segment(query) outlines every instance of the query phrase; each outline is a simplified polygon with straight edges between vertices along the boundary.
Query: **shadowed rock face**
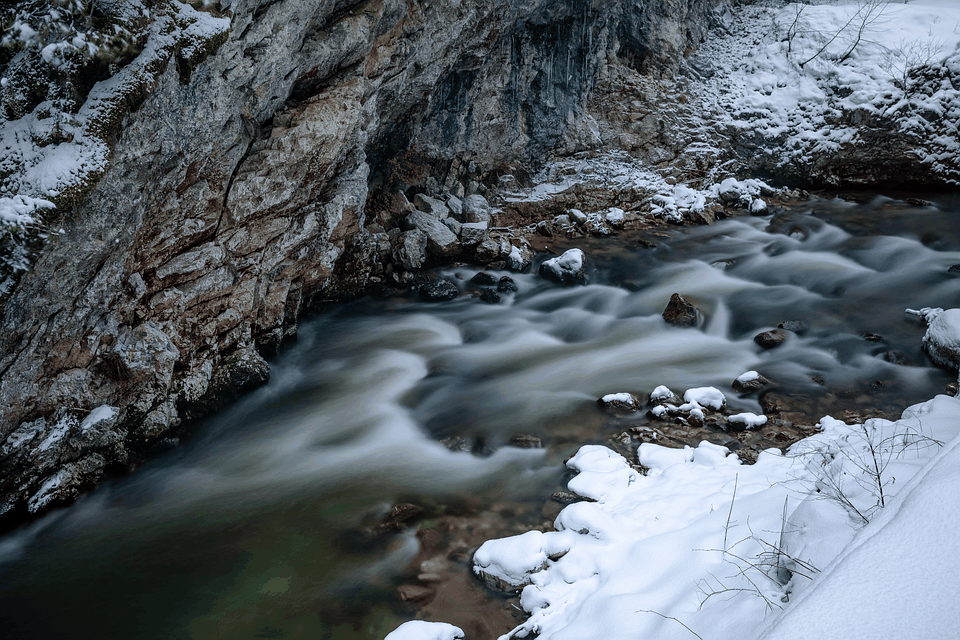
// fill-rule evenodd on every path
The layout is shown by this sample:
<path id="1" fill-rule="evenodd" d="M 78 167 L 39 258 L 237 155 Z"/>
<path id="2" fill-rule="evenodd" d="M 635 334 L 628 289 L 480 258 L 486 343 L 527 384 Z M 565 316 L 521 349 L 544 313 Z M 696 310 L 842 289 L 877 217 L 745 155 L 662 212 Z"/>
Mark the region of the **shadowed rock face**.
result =
<path id="1" fill-rule="evenodd" d="M 582 2 L 569 0 L 466 0 L 456 3 L 391 0 L 252 0 L 233 2 L 230 40 L 186 78 L 170 64 L 142 107 L 122 124 L 109 170 L 85 203 L 65 215 L 62 234 L 52 240 L 4 306 L 0 339 L 0 513 L 57 504 L 98 481 L 105 471 L 170 438 L 183 420 L 199 417 L 268 378 L 267 358 L 295 334 L 298 315 L 316 303 L 357 295 L 390 255 L 388 234 L 364 230 L 369 183 L 392 159 L 412 146 L 437 166 L 461 166 L 446 177 L 452 180 L 517 159 L 525 161 L 572 142 L 564 136 L 581 115 L 599 67 L 614 56 L 653 73 L 674 67 L 685 47 L 702 39 L 715 3 L 707 0 Z M 103 405 L 117 408 L 110 418 L 81 430 L 84 418 Z"/>

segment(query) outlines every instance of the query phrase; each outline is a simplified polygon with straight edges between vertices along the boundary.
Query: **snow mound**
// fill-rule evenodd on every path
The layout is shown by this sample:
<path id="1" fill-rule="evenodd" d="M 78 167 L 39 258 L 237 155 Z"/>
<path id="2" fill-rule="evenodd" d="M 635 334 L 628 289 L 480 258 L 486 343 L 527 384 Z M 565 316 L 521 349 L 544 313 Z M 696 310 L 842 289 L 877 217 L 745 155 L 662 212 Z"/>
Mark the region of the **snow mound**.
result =
<path id="1" fill-rule="evenodd" d="M 385 640 L 460 640 L 464 638 L 464 632 L 458 627 L 446 623 L 415 620 L 404 623 L 386 636 Z"/>
<path id="2" fill-rule="evenodd" d="M 725 402 L 725 398 L 724 394 L 714 387 L 702 387 L 700 388 L 694 388 L 687 390 L 684 394 L 684 400 L 689 403 L 695 403 L 699 405 L 709 407 L 715 410 L 721 409 Z"/>

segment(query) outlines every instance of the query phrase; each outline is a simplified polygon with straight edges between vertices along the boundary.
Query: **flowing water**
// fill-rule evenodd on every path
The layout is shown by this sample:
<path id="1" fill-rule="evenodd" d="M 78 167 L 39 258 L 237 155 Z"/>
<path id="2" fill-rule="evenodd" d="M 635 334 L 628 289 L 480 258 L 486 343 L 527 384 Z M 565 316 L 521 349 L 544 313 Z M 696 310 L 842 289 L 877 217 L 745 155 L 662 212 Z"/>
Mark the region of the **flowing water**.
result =
<path id="1" fill-rule="evenodd" d="M 483 540 L 548 525 L 560 507 L 548 497 L 565 486 L 562 460 L 586 442 L 606 442 L 625 426 L 596 407 L 597 396 L 622 390 L 642 394 L 663 383 L 678 391 L 707 384 L 723 389 L 733 409 L 760 412 L 757 394 L 741 396 L 730 389 L 731 380 L 749 369 L 759 370 L 780 390 L 807 399 L 806 412 L 847 408 L 889 414 L 941 392 L 954 375 L 933 367 L 919 346 L 925 326 L 902 311 L 907 307 L 960 306 L 960 274 L 948 269 L 960 261 L 960 199 L 942 199 L 938 208 L 876 197 L 863 205 L 820 198 L 767 218 L 737 218 L 694 230 L 674 228 L 652 248 L 643 248 L 633 233 L 601 240 L 557 241 L 555 249 L 582 246 L 590 259 L 590 286 L 560 289 L 532 274 L 513 274 L 520 291 L 496 306 L 468 296 L 443 304 L 368 299 L 342 306 L 302 325 L 298 343 L 273 363 L 271 383 L 194 429 L 185 443 L 62 510 L 0 538 L 0 630 L 8 638 L 381 638 L 401 621 L 416 616 L 461 624 L 476 640 L 506 632 L 518 619 L 510 602 L 490 593 L 469 575 L 470 554 Z M 699 330 L 666 326 L 659 314 L 674 291 L 695 299 L 707 318 Z M 758 348 L 752 337 L 784 320 L 803 320 L 810 328 L 769 352 Z M 414 503 L 424 511 L 407 529 L 377 527 L 392 504 Z M 540 437 L 542 449 L 509 446 L 515 435 Z M 468 293 L 472 268 L 445 271 Z M 396 589 L 403 584 L 406 595 L 421 604 L 404 603 Z"/>

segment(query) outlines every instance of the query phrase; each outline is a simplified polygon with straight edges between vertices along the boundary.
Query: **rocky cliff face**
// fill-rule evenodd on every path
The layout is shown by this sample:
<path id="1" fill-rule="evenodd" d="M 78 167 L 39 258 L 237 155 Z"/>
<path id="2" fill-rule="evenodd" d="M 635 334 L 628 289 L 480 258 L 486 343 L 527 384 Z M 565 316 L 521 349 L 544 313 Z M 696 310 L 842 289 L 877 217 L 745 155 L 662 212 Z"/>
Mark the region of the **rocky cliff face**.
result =
<path id="1" fill-rule="evenodd" d="M 563 0 L 463 0 L 452 4 L 427 0 L 239 0 L 225 6 L 231 17 L 230 38 L 207 61 L 188 71 L 169 63 L 147 100 L 121 126 L 106 173 L 85 203 L 64 213 L 61 234 L 53 238 L 5 304 L 0 337 L 0 513 L 42 510 L 97 482 L 108 468 L 122 466 L 174 435 L 180 423 L 215 409 L 269 376 L 265 359 L 295 333 L 298 315 L 321 302 L 356 295 L 381 271 L 396 239 L 388 208 L 372 209 L 376 194 L 417 183 L 401 175 L 415 155 L 417 180 L 460 193 L 498 167 L 539 158 L 548 152 L 572 153 L 591 145 L 596 132 L 583 112 L 600 72 L 612 63 L 654 76 L 671 75 L 685 50 L 701 40 L 719 3 L 708 0 L 581 1 Z"/>

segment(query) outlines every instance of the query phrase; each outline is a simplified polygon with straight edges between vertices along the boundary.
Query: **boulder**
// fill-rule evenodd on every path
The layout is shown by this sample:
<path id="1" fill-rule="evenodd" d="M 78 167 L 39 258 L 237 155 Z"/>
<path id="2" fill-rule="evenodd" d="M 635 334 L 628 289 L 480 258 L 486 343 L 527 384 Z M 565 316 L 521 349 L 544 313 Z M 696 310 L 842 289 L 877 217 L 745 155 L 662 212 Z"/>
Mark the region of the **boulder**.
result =
<path id="1" fill-rule="evenodd" d="M 700 313 L 697 307 L 686 299 L 677 293 L 673 293 L 667 305 L 662 314 L 662 316 L 667 323 L 682 328 L 695 327 L 699 324 L 700 318 Z"/>
<path id="2" fill-rule="evenodd" d="M 541 276 L 554 282 L 564 285 L 581 285 L 586 284 L 585 263 L 585 257 L 582 250 L 575 248 L 567 251 L 557 257 L 548 260 L 542 263 L 539 271 Z"/>
<path id="3" fill-rule="evenodd" d="M 443 201 L 426 195 L 421 193 L 414 196 L 414 204 L 416 209 L 432 215 L 440 219 L 450 216 L 450 210 Z"/>
<path id="4" fill-rule="evenodd" d="M 936 364 L 953 369 L 960 367 L 960 309 L 938 309 L 926 308 L 914 313 L 922 316 L 928 324 L 927 330 L 921 344 Z"/>
<path id="5" fill-rule="evenodd" d="M 765 349 L 771 349 L 779 346 L 786 340 L 787 336 L 786 331 L 780 328 L 769 331 L 762 332 L 754 337 L 754 342 Z"/>
<path id="6" fill-rule="evenodd" d="M 495 285 L 497 281 L 496 277 L 486 272 L 482 271 L 474 275 L 469 281 L 471 284 L 478 285 Z"/>
<path id="7" fill-rule="evenodd" d="M 463 224 L 452 217 L 446 217 L 440 221 L 452 232 L 459 237 L 461 237 Z"/>
<path id="8" fill-rule="evenodd" d="M 463 214 L 463 219 L 465 223 L 487 222 L 489 224 L 492 220 L 489 205 L 484 197 L 476 194 L 465 197 L 462 208 Z"/>
<path id="9" fill-rule="evenodd" d="M 459 291 L 455 285 L 446 279 L 440 278 L 433 278 L 421 285 L 418 290 L 422 300 L 430 302 L 451 300 L 459 296 Z"/>
<path id="10" fill-rule="evenodd" d="M 469 247 L 478 245 L 489 238 L 488 222 L 472 222 L 461 225 L 460 236 L 462 244 Z"/>
<path id="11" fill-rule="evenodd" d="M 506 258 L 508 267 L 513 270 L 518 271 L 523 271 L 530 267 L 532 263 L 534 255 L 533 249 L 529 245 L 525 244 L 521 246 L 512 246 L 509 253 Z"/>
<path id="12" fill-rule="evenodd" d="M 393 240 L 391 253 L 394 263 L 406 270 L 419 269 L 426 260 L 427 240 L 426 234 L 417 228 L 400 234 Z"/>
<path id="13" fill-rule="evenodd" d="M 606 213 L 605 218 L 606 222 L 612 227 L 619 229 L 623 228 L 625 221 L 625 211 L 619 208 L 612 208 Z"/>
<path id="14" fill-rule="evenodd" d="M 496 304 L 501 303 L 502 299 L 499 293 L 495 291 L 491 288 L 484 288 L 480 295 L 480 299 L 484 302 L 491 304 Z"/>
<path id="15" fill-rule="evenodd" d="M 500 255 L 500 241 L 490 238 L 488 238 L 477 245 L 475 252 L 476 260 L 482 263 L 488 263 L 499 259 Z"/>
<path id="16" fill-rule="evenodd" d="M 513 279 L 508 276 L 504 276 L 500 278 L 497 287 L 497 291 L 501 293 L 513 293 L 518 291 L 519 289 L 516 283 Z"/>
<path id="17" fill-rule="evenodd" d="M 766 202 L 759 198 L 756 198 L 750 203 L 749 208 L 749 213 L 754 216 L 763 216 L 768 214 L 768 208 Z"/>
<path id="18" fill-rule="evenodd" d="M 416 210 L 407 216 L 407 224 L 424 233 L 427 239 L 427 251 L 441 258 L 452 258 L 461 252 L 461 245 L 456 235 L 444 224 L 437 218 L 430 214 Z"/>
<path id="19" fill-rule="evenodd" d="M 447 208 L 451 211 L 451 216 L 459 220 L 463 215 L 463 202 L 457 196 L 450 196 L 446 203 Z"/>

